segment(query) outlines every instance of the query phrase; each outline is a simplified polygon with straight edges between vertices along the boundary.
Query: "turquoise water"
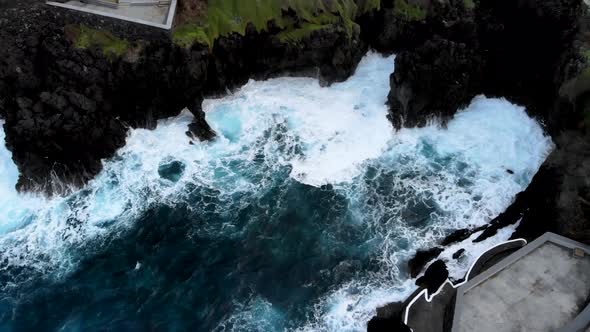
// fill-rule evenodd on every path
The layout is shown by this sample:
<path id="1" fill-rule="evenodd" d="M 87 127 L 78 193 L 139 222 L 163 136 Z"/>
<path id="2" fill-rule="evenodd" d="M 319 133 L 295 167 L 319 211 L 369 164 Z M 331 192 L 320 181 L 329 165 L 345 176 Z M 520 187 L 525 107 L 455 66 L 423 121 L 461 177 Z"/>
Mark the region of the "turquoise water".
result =
<path id="1" fill-rule="evenodd" d="M 362 331 L 376 306 L 405 296 L 415 289 L 404 266 L 416 249 L 428 246 L 455 229 L 485 223 L 505 209 L 517 193 L 525 188 L 551 148 L 551 141 L 522 109 L 503 100 L 478 97 L 443 130 L 434 125 L 424 128 L 394 132 L 386 118 L 385 104 L 394 58 L 368 54 L 348 81 L 325 88 L 311 78 L 282 78 L 250 83 L 229 96 L 203 102 L 208 121 L 220 136 L 215 142 L 191 144 L 184 133 L 192 116 L 188 113 L 161 121 L 156 130 L 131 130 L 126 145 L 112 160 L 104 161 L 104 171 L 84 188 L 64 197 L 46 198 L 17 194 L 13 189 L 18 174 L 6 148 L 0 148 L 0 306 L 0 331 Z M 483 246 L 506 239 L 510 233 L 504 232 L 477 247 L 461 262 L 448 262 L 453 274 L 459 275 Z"/>

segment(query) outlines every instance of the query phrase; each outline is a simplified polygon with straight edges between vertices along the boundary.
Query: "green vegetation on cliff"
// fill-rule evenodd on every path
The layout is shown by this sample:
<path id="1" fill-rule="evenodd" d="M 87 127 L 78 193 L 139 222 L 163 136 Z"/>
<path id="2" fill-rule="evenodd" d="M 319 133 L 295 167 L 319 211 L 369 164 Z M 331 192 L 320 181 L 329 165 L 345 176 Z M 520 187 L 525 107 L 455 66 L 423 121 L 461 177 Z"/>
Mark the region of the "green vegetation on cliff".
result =
<path id="1" fill-rule="evenodd" d="M 174 42 L 178 45 L 186 48 L 190 48 L 193 44 L 197 43 L 211 46 L 208 36 L 204 29 L 200 26 L 196 24 L 187 24 L 179 27 L 174 31 L 173 38 Z"/>
<path id="2" fill-rule="evenodd" d="M 316 24 L 304 23 L 301 28 L 297 29 L 288 30 L 281 32 L 278 36 L 281 42 L 286 43 L 295 43 L 299 42 L 308 36 L 315 31 L 318 31 L 329 27 L 332 25 L 320 25 Z"/>
<path id="3" fill-rule="evenodd" d="M 350 35 L 356 30 L 355 20 L 362 14 L 380 7 L 380 0 L 334 0 L 330 1 L 320 0 L 258 0 L 254 1 L 234 0 L 209 0 L 205 16 L 195 18 L 195 22 L 188 22 L 177 27 L 173 33 L 173 38 L 176 43 L 184 47 L 189 47 L 195 43 L 207 44 L 211 47 L 217 38 L 235 33 L 245 35 L 247 27 L 250 23 L 258 31 L 264 31 L 268 29 L 269 22 L 273 21 L 275 26 L 284 30 L 279 38 L 283 41 L 297 41 L 304 38 L 314 31 L 320 30 L 334 24 L 342 24 Z M 286 14 L 289 12 L 295 15 Z"/>
<path id="4" fill-rule="evenodd" d="M 74 47 L 82 49 L 95 48 L 101 49 L 104 55 L 110 58 L 115 57 L 122 57 L 127 53 L 130 47 L 130 44 L 127 40 L 121 39 L 106 31 L 98 30 L 90 28 L 84 25 L 69 25 L 65 27 L 66 33 L 74 44 Z"/>
<path id="5" fill-rule="evenodd" d="M 411 0 L 394 0 L 394 13 L 399 16 L 404 18 L 410 21 L 420 21 L 425 19 L 427 15 L 426 10 L 419 5 L 410 3 Z"/>
<path id="6" fill-rule="evenodd" d="M 466 9 L 471 10 L 475 8 L 476 6 L 476 4 L 474 0 L 463 0 L 464 6 Z"/>

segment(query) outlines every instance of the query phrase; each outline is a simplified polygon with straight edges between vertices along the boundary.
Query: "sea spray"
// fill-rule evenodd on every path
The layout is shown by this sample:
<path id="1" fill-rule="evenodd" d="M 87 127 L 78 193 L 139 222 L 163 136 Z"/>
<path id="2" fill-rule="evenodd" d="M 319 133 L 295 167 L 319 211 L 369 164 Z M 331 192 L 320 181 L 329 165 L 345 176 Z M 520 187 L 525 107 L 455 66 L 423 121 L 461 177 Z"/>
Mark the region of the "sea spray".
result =
<path id="1" fill-rule="evenodd" d="M 0 301 L 0 327 L 73 330 L 112 329 L 162 329 L 236 331 L 277 331 L 288 330 L 362 331 L 376 306 L 406 297 L 415 287 L 404 266 L 416 249 L 428 247 L 455 229 L 483 224 L 504 210 L 518 192 L 525 188 L 550 150 L 551 141 L 523 109 L 504 100 L 478 97 L 444 129 L 435 126 L 394 132 L 386 118 L 386 101 L 394 58 L 369 54 L 349 81 L 322 88 L 314 78 L 280 78 L 262 82 L 252 81 L 228 97 L 204 101 L 207 120 L 220 135 L 213 143 L 190 142 L 184 133 L 193 116 L 188 113 L 160 121 L 156 130 L 130 130 L 126 146 L 111 160 L 104 161 L 104 170 L 84 188 L 68 196 L 49 199 L 15 193 L 16 170 L 5 147 L 0 148 L 1 185 L 0 277 L 3 297 Z M 450 263 L 452 275 L 460 275 L 478 252 L 510 235 L 506 229 L 497 236 L 471 248 L 464 261 Z"/>

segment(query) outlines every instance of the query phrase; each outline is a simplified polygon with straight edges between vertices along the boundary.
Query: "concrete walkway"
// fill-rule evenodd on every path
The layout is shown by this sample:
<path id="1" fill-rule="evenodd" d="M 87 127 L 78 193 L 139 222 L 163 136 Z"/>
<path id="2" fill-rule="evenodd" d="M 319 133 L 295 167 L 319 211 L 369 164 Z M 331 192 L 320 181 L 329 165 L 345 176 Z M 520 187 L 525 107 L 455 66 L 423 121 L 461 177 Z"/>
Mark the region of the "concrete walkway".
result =
<path id="1" fill-rule="evenodd" d="M 177 0 L 168 0 L 162 1 L 158 4 L 149 4 L 149 0 L 131 0 L 119 1 L 119 4 L 114 3 L 112 7 L 104 5 L 89 3 L 85 3 L 75 0 L 61 2 L 48 1 L 47 4 L 51 5 L 90 13 L 119 19 L 166 29 L 171 28 L 176 8 Z"/>
<path id="2" fill-rule="evenodd" d="M 502 269 L 488 276 L 483 275 L 471 285 L 467 285 L 459 292 L 456 309 L 460 311 L 460 315 L 456 316 L 452 331 L 463 332 L 479 331 L 484 332 L 539 331 L 554 331 L 567 325 L 585 308 L 590 295 L 590 254 L 583 257 L 574 257 L 572 249 L 552 242 L 545 242 L 539 247 L 527 253 Z"/>
<path id="3" fill-rule="evenodd" d="M 452 311 L 449 318 L 445 319 L 445 313 L 454 299 L 456 292 L 455 288 L 449 283 L 445 283 L 439 293 L 431 299 L 433 301 L 428 302 L 424 296 L 411 305 L 409 312 L 407 325 L 415 332 L 444 332 L 444 324 L 452 318 Z"/>

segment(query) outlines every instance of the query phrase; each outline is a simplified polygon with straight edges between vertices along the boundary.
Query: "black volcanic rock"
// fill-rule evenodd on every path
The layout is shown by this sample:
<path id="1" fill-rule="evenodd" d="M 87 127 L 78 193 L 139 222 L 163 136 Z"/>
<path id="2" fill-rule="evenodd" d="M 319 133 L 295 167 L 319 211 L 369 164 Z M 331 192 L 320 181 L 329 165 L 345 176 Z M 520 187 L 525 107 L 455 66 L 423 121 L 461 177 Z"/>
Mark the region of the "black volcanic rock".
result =
<path id="1" fill-rule="evenodd" d="M 436 35 L 446 37 L 452 35 L 459 35 L 466 36 L 469 40 L 473 39 L 469 35 L 475 32 L 472 19 L 474 13 L 470 8 L 466 8 L 464 0 L 404 0 L 407 4 L 421 8 L 424 12 L 424 18 L 420 19 L 407 17 L 399 13 L 395 0 L 383 0 L 379 11 L 365 14 L 360 20 L 363 39 L 369 43 L 371 47 L 380 52 L 391 53 L 416 48 Z M 457 32 L 463 30 L 462 34 Z"/>
<path id="2" fill-rule="evenodd" d="M 507 97 L 510 101 L 527 106 L 529 113 L 547 120 L 551 132 L 568 117 L 567 112 L 560 112 L 561 116 L 553 116 L 559 90 L 565 79 L 573 69 L 567 62 L 572 58 L 573 43 L 579 28 L 580 18 L 584 12 L 581 0 L 480 0 L 473 12 L 473 16 L 468 16 L 455 22 L 457 26 L 471 27 L 471 29 L 447 29 L 430 38 L 420 46 L 403 50 L 396 59 L 396 70 L 391 79 L 391 92 L 389 96 L 390 119 L 396 128 L 422 126 L 430 119 L 440 120 L 443 124 L 476 95 L 481 93 L 491 96 Z M 568 109 L 567 105 L 556 105 Z"/>
<path id="3" fill-rule="evenodd" d="M 436 258 L 444 250 L 440 247 L 436 247 L 428 250 L 419 250 L 414 256 L 408 263 L 409 268 L 411 277 L 413 278 L 419 275 L 428 262 Z"/>
<path id="4" fill-rule="evenodd" d="M 192 109 L 192 113 L 194 117 L 193 121 L 188 127 L 187 135 L 192 138 L 195 138 L 201 141 L 209 141 L 214 139 L 216 135 L 215 131 L 213 130 L 207 122 L 205 116 L 201 106 L 201 102 L 198 102 Z"/>
<path id="5" fill-rule="evenodd" d="M 438 119 L 444 122 L 449 121 L 458 109 L 467 105 L 475 95 L 481 78 L 481 69 L 482 60 L 475 50 L 464 43 L 456 42 L 436 37 L 415 49 L 402 52 L 396 57 L 396 69 L 391 78 L 391 91 L 388 98 L 389 110 L 388 117 L 396 128 L 406 127 L 425 126 L 429 121 Z"/>
<path id="6" fill-rule="evenodd" d="M 367 328 L 367 332 L 411 332 L 412 330 L 399 319 L 389 318 L 373 317 L 368 323 Z"/>
<path id="7" fill-rule="evenodd" d="M 202 141 L 211 140 L 216 135 L 206 122 L 199 105 L 203 97 L 220 95 L 247 82 L 251 78 L 262 79 L 285 74 L 319 77 L 323 84 L 346 80 L 354 71 L 368 47 L 360 38 L 359 31 L 348 32 L 343 24 L 334 24 L 313 32 L 296 44 L 284 43 L 277 38 L 275 29 L 260 33 L 250 28 L 244 36 L 234 34 L 217 39 L 212 48 L 202 45 L 194 45 L 189 50 L 173 44 L 168 33 L 158 29 L 113 19 L 48 6 L 40 1 L 9 2 L 0 13 L 0 117 L 5 119 L 6 143 L 20 172 L 18 190 L 41 190 L 47 193 L 59 193 L 69 186 L 82 186 L 102 169 L 101 159 L 109 158 L 124 145 L 128 128 L 155 128 L 157 120 L 177 115 L 184 107 L 190 107 L 196 117 L 187 130 L 190 135 Z M 111 31 L 130 43 L 125 53 L 119 56 L 106 55 L 98 48 L 78 49 L 72 44 L 81 24 L 102 31 Z"/>
<path id="8" fill-rule="evenodd" d="M 526 106 L 529 113 L 547 119 L 557 97 L 558 91 L 563 79 L 562 69 L 565 59 L 573 48 L 573 42 L 577 34 L 581 15 L 585 12 L 583 0 L 480 0 L 476 14 L 476 19 L 480 52 L 486 61 L 482 92 L 490 96 L 505 97 L 515 103 Z"/>
<path id="9" fill-rule="evenodd" d="M 587 175 L 590 171 L 586 166 L 590 158 L 588 154 L 588 111 L 590 103 L 588 60 L 582 53 L 590 48 L 590 15 L 581 0 L 480 0 L 474 10 L 473 21 L 474 25 L 473 40 L 469 42 L 469 34 L 458 32 L 433 37 L 421 46 L 401 51 L 396 60 L 396 70 L 391 79 L 391 91 L 388 102 L 390 109 L 389 117 L 396 128 L 422 126 L 430 119 L 438 119 L 444 124 L 476 94 L 483 93 L 489 96 L 505 97 L 512 102 L 526 106 L 527 112 L 541 120 L 558 145 L 543 165 L 528 188 L 517 196 L 513 204 L 489 224 L 475 242 L 482 241 L 496 234 L 499 229 L 520 222 L 514 237 L 522 237 L 531 240 L 550 230 L 586 242 L 590 241 L 590 199 Z M 459 238 L 465 238 L 466 234 L 457 234 Z"/>
<path id="10" fill-rule="evenodd" d="M 423 287 L 427 289 L 429 294 L 434 294 L 447 279 L 449 275 L 446 265 L 442 260 L 437 260 L 428 267 L 424 275 L 416 281 L 416 285 Z"/>
<path id="11" fill-rule="evenodd" d="M 454 253 L 453 252 L 452 258 L 455 259 L 460 259 L 458 258 L 462 257 L 466 250 L 462 248 L 458 250 Z"/>

